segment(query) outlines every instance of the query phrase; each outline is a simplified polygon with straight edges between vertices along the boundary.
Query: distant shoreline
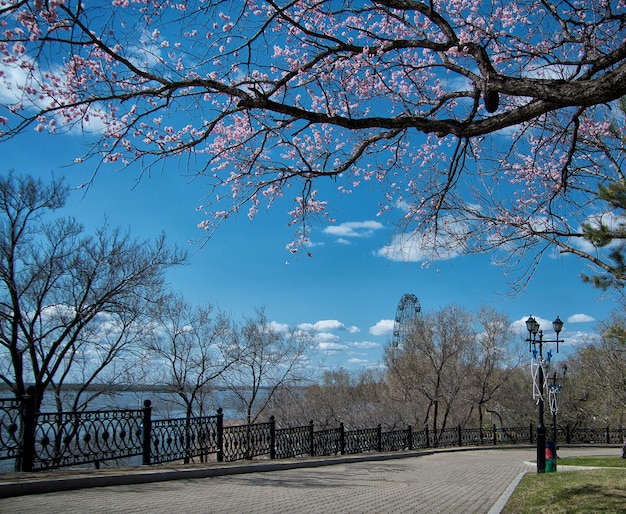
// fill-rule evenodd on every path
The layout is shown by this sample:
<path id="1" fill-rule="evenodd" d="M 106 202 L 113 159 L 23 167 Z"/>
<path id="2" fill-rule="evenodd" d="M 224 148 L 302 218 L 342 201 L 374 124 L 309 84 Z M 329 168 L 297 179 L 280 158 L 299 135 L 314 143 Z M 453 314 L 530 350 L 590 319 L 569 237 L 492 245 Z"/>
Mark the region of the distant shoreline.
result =
<path id="1" fill-rule="evenodd" d="M 68 392 L 80 390 L 84 387 L 84 391 L 95 392 L 101 391 L 114 392 L 150 392 L 173 393 L 177 392 L 177 388 L 166 384 L 92 384 L 85 387 L 81 384 L 64 384 L 61 389 Z M 209 392 L 213 391 L 224 392 L 232 389 L 225 386 L 206 386 L 205 391 Z M 11 388 L 3 382 L 0 386 L 0 394 L 6 392 L 11 392 Z M 271 386 L 261 386 L 259 390 L 266 390 L 271 389 Z M 242 387 L 237 390 L 244 390 L 249 389 L 246 387 Z"/>

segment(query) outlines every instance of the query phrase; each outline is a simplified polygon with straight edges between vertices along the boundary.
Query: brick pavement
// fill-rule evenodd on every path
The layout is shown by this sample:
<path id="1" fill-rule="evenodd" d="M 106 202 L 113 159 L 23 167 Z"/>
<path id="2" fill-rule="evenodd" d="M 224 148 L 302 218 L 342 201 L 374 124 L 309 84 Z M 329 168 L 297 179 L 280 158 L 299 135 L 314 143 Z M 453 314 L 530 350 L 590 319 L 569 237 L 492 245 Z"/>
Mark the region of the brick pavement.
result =
<path id="1" fill-rule="evenodd" d="M 344 463 L 321 467 L 312 467 L 147 483 L 99 487 L 0 499 L 0 512 L 21 513 L 163 513 L 297 513 L 301 514 L 356 513 L 498 513 L 517 482 L 525 472 L 534 472 L 534 468 L 526 462 L 535 458 L 535 452 L 532 448 L 499 450 L 495 449 L 439 452 L 413 457 Z M 612 454 L 619 450 L 603 448 L 562 448 L 559 455 Z"/>

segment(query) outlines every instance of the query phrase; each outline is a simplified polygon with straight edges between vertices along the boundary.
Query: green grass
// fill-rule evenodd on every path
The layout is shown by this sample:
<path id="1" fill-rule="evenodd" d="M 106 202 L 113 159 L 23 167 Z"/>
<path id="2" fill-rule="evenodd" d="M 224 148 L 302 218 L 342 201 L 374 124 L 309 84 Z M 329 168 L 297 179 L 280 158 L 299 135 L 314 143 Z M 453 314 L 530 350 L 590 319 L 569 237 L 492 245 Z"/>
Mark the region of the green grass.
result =
<path id="1" fill-rule="evenodd" d="M 529 473 L 525 475 L 502 511 L 503 514 L 548 513 L 552 514 L 571 513 L 626 513 L 626 469 L 598 469 L 594 470 L 571 471 L 541 474 Z M 567 465 L 626 468 L 626 460 L 618 457 L 579 457 L 558 459 L 558 467 Z"/>
<path id="2" fill-rule="evenodd" d="M 623 459 L 618 456 L 591 456 L 589 457 L 575 457 L 559 458 L 557 464 L 557 470 L 559 465 L 581 466 L 604 467 L 613 467 L 626 468 L 626 459 Z"/>

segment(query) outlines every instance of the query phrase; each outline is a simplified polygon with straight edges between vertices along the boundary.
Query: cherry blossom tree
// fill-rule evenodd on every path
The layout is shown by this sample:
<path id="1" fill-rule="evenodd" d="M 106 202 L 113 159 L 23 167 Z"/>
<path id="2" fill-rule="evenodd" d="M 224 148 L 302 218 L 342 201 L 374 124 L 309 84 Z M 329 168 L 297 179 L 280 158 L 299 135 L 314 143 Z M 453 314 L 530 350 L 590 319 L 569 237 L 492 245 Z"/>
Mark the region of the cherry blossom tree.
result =
<path id="1" fill-rule="evenodd" d="M 208 182 L 205 228 L 210 235 L 224 219 L 244 209 L 250 217 L 287 196 L 294 201 L 288 216 L 296 232 L 291 252 L 308 241 L 308 221 L 317 216 L 333 222 L 333 200 L 362 186 L 380 193 L 371 206 L 373 214 L 386 214 L 401 225 L 398 238 L 388 251 L 389 258 L 408 258 L 411 246 L 427 246 L 433 259 L 463 252 L 501 251 L 508 263 L 531 274 L 544 252 L 554 250 L 577 255 L 610 274 L 611 265 L 603 251 L 583 246 L 583 224 L 597 213 L 597 185 L 624 181 L 624 116 L 614 106 L 626 93 L 626 5 L 623 0 L 578 1 L 516 0 L 505 2 L 482 0 L 379 0 L 354 2 L 271 0 L 136 0 L 86 3 L 75 0 L 0 0 L 2 105 L 0 109 L 0 140 L 6 140 L 28 129 L 51 132 L 82 131 L 90 134 L 91 150 L 75 159 L 96 158 L 99 164 L 136 165 L 146 171 L 168 158 Z"/>

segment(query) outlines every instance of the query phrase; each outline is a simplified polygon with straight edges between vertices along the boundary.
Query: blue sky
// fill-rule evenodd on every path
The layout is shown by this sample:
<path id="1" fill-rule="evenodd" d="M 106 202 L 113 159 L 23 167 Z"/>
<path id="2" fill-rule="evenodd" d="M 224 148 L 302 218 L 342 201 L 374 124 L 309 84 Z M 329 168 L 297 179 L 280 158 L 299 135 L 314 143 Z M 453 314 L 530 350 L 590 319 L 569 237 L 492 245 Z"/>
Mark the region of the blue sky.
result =
<path id="1" fill-rule="evenodd" d="M 551 322 L 558 314 L 565 322 L 563 350 L 587 340 L 597 321 L 604 319 L 617 304 L 580 280 L 585 264 L 570 255 L 546 256 L 524 293 L 513 298 L 505 268 L 495 266 L 490 255 L 458 256 L 426 266 L 420 261 L 393 261 L 381 250 L 393 240 L 395 228 L 389 219 L 375 217 L 378 210 L 376 194 L 363 188 L 332 202 L 334 226 L 323 222 L 311 228 L 311 258 L 304 253 L 292 257 L 285 247 L 294 237 L 294 227 L 287 227 L 291 198 L 276 204 L 270 212 L 261 211 L 252 222 L 245 213 L 224 223 L 210 240 L 200 244 L 206 234 L 196 226 L 206 217 L 196 207 L 206 202 L 207 185 L 201 177 L 193 181 L 181 176 L 177 162 L 165 161 L 160 172 L 140 177 L 138 167 L 116 172 L 104 165 L 96 174 L 91 187 L 73 192 L 66 210 L 91 228 L 107 219 L 111 225 L 129 227 L 138 238 L 153 238 L 164 231 L 170 243 L 190 249 L 190 264 L 167 275 L 173 289 L 195 304 L 209 303 L 239 319 L 263 307 L 268 317 L 279 325 L 315 327 L 317 334 L 315 361 L 320 369 L 342 367 L 356 370 L 380 364 L 384 347 L 390 340 L 397 303 L 404 293 L 416 294 L 425 312 L 456 304 L 472 311 L 485 304 L 505 313 L 519 328 L 530 314 L 538 318 L 550 337 Z M 0 172 L 30 173 L 47 179 L 52 174 L 65 177 L 74 188 L 91 179 L 96 163 L 71 164 L 87 151 L 86 141 L 76 133 L 50 136 L 29 131 L 1 145 Z M 321 185 L 330 190 L 332 184 Z"/>
<path id="2" fill-rule="evenodd" d="M 487 303 L 521 326 L 530 313 L 540 321 L 549 338 L 552 334 L 551 322 L 558 314 L 565 323 L 563 350 L 585 341 L 596 323 L 618 305 L 581 281 L 579 275 L 586 267 L 572 256 L 546 257 L 522 296 L 512 297 L 506 269 L 493 265 L 491 255 L 462 256 L 424 266 L 419 262 L 395 262 L 379 252 L 392 240 L 396 228 L 387 220 L 376 217 L 377 203 L 367 189 L 341 198 L 333 207 L 334 224 L 312 225 L 310 258 L 303 252 L 294 257 L 285 248 L 294 236 L 294 227 L 287 227 L 290 198 L 250 221 L 245 213 L 224 223 L 210 240 L 200 244 L 206 234 L 196 226 L 206 217 L 198 208 L 208 190 L 201 178 L 192 181 L 180 176 L 174 163 L 165 162 L 160 174 L 145 175 L 138 181 L 139 168 L 116 173 L 105 167 L 98 171 L 90 188 L 74 191 L 65 210 L 92 228 L 107 219 L 111 225 L 129 227 L 137 238 L 154 238 L 163 231 L 170 242 L 190 250 L 190 265 L 172 271 L 167 277 L 173 289 L 195 304 L 209 303 L 240 319 L 263 307 L 269 319 L 281 325 L 315 327 L 317 334 L 314 360 L 318 369 L 342 367 L 353 370 L 380 365 L 384 345 L 389 342 L 397 304 L 404 293 L 416 294 L 425 312 L 456 304 L 472 311 Z M 72 164 L 74 157 L 85 152 L 85 141 L 76 135 L 48 136 L 27 132 L 2 145 L 2 174 L 12 169 L 18 174 L 29 173 L 47 179 L 54 173 L 76 188 L 91 178 L 96 163 Z"/>

